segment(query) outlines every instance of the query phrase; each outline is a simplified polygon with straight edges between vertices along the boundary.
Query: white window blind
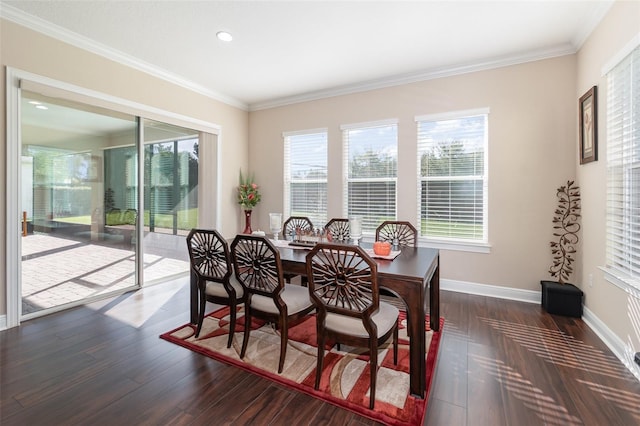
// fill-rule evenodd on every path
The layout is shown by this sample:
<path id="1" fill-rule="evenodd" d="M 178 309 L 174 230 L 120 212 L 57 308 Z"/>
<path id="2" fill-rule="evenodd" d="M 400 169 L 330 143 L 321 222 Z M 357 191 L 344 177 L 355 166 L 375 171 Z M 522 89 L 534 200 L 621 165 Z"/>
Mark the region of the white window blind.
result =
<path id="1" fill-rule="evenodd" d="M 344 213 L 346 217 L 361 216 L 362 229 L 363 233 L 374 233 L 376 228 L 385 220 L 396 220 L 397 151 L 397 120 L 342 126 L 343 135 L 344 189 Z"/>
<path id="2" fill-rule="evenodd" d="M 607 271 L 619 279 L 635 287 L 640 289 L 640 47 L 637 47 L 607 74 L 607 231 Z"/>
<path id="3" fill-rule="evenodd" d="M 327 220 L 327 130 L 316 131 L 289 133 L 284 133 L 284 212 L 283 216 L 284 220 L 291 216 L 307 216 L 316 227 L 323 227 Z"/>
<path id="4" fill-rule="evenodd" d="M 418 159 L 419 235 L 433 240 L 452 240 L 482 243 L 487 243 L 487 195 L 488 187 L 487 172 L 488 110 L 478 110 L 437 116 L 417 117 L 418 135 Z"/>

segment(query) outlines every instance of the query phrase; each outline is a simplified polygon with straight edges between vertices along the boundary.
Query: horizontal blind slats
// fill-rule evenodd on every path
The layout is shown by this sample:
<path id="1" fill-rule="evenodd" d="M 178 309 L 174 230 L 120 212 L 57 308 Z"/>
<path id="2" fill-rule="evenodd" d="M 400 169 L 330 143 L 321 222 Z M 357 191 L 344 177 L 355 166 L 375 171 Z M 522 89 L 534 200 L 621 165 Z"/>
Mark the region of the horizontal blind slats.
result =
<path id="1" fill-rule="evenodd" d="M 607 198 L 607 240 L 606 244 L 607 254 L 607 268 L 618 272 L 628 281 L 638 283 L 640 278 L 640 97 L 640 46 L 636 48 L 607 74 Z"/>
<path id="2" fill-rule="evenodd" d="M 345 164 L 345 174 L 344 197 L 347 216 L 361 216 L 363 233 L 373 233 L 384 220 L 396 220 L 397 145 L 397 122 L 385 122 L 371 125 L 361 124 L 362 127 L 348 126 L 343 127 L 343 156 Z"/>
<path id="3" fill-rule="evenodd" d="M 451 238 L 465 240 L 486 241 L 486 174 L 487 114 L 438 120 L 426 120 L 418 121 L 418 145 L 420 192 L 420 235 L 432 238 Z"/>
<path id="4" fill-rule="evenodd" d="M 284 138 L 285 146 L 285 170 L 284 174 L 285 184 L 285 216 L 304 216 L 309 218 L 315 226 L 320 227 L 325 225 L 327 217 L 327 131 L 319 132 L 298 132 L 286 133 Z"/>

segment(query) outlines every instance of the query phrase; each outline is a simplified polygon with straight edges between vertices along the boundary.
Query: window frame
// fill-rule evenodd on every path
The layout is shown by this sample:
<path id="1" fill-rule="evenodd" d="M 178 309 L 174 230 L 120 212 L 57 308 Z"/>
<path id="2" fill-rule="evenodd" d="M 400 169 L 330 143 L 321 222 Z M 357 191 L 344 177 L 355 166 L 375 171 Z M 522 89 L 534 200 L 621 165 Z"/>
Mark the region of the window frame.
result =
<path id="1" fill-rule="evenodd" d="M 640 172 L 640 156 L 633 158 L 633 151 L 640 149 L 639 141 L 633 139 L 633 134 L 626 135 L 623 131 L 625 124 L 629 129 L 640 128 L 640 123 L 633 99 L 640 97 L 640 89 L 632 83 L 640 79 L 640 33 L 618 53 L 601 72 L 607 81 L 606 118 L 607 138 L 607 171 L 606 264 L 600 268 L 604 273 L 605 280 L 627 291 L 640 291 L 640 261 L 631 260 L 640 257 L 640 248 L 636 247 L 640 241 L 640 237 L 634 237 L 634 228 L 639 226 L 638 220 L 634 223 L 633 210 L 640 206 L 640 190 L 632 185 Z M 633 91 L 627 93 L 625 82 L 616 90 L 616 83 L 611 80 L 616 77 L 625 77 L 629 79 Z M 624 108 L 624 102 L 615 97 L 621 93 L 629 97 L 629 110 L 618 114 L 614 112 L 617 108 Z M 624 70 L 618 70 L 618 66 L 627 66 L 623 63 L 628 59 L 633 61 L 626 76 L 613 74 Z M 630 117 L 629 122 L 625 123 L 626 117 Z M 634 247 L 636 251 L 627 251 Z M 629 57 L 636 54 L 635 58 Z"/>
<path id="2" fill-rule="evenodd" d="M 393 217 L 385 220 L 397 220 L 398 190 L 398 152 L 399 146 L 398 137 L 399 127 L 397 118 L 388 119 L 348 124 L 344 124 L 340 126 L 342 137 L 342 174 L 343 182 L 342 211 L 343 217 L 348 218 L 354 216 L 362 216 L 357 214 L 355 215 L 349 213 L 350 209 L 349 184 L 352 183 L 375 182 L 389 182 L 394 184 L 394 194 Z M 350 178 L 349 142 L 348 133 L 355 130 L 367 130 L 386 127 L 395 127 L 395 142 L 396 154 L 395 158 L 396 164 L 395 177 L 357 178 Z M 375 235 L 375 229 L 382 221 L 375 226 L 367 226 L 366 219 L 361 217 L 362 231 L 362 236 L 369 237 Z"/>
<path id="3" fill-rule="evenodd" d="M 416 125 L 416 155 L 417 159 L 416 180 L 416 187 L 417 205 L 416 220 L 418 232 L 418 240 L 421 245 L 442 249 L 489 253 L 491 247 L 489 241 L 489 219 L 488 215 L 489 189 L 489 121 L 490 109 L 486 107 L 466 110 L 460 110 L 434 114 L 422 115 L 414 117 Z M 484 115 L 483 156 L 483 175 L 467 176 L 457 176 L 453 175 L 434 177 L 422 176 L 421 167 L 422 156 L 424 152 L 420 140 L 420 125 L 424 122 L 435 122 L 469 118 Z M 442 180 L 471 180 L 482 181 L 483 198 L 482 215 L 482 239 L 473 239 L 442 237 L 432 237 L 422 234 L 421 212 L 422 208 L 422 186 L 423 182 Z"/>
<path id="4" fill-rule="evenodd" d="M 284 150 L 283 163 L 283 221 L 291 216 L 291 187 L 292 183 L 324 183 L 326 190 L 328 187 L 328 128 L 306 129 L 305 130 L 282 132 Z M 324 135 L 327 156 L 324 160 L 327 168 L 327 176 L 323 179 L 293 179 L 291 176 L 291 148 L 292 138 L 299 136 L 310 136 L 313 135 Z M 323 212 L 319 212 L 314 215 L 307 215 L 315 227 L 323 227 L 328 219 L 328 198 Z M 325 189 L 325 198 L 327 192 Z"/>

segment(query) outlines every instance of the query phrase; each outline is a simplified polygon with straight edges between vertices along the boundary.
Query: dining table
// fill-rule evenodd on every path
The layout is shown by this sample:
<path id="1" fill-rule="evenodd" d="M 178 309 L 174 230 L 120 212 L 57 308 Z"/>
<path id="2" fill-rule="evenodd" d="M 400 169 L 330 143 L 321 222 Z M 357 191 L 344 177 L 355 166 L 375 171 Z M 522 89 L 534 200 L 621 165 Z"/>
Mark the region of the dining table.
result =
<path id="1" fill-rule="evenodd" d="M 434 331 L 439 331 L 440 320 L 439 293 L 439 251 L 433 248 L 408 246 L 400 249 L 400 253 L 391 260 L 373 257 L 377 264 L 379 286 L 387 289 L 399 296 L 406 307 L 410 357 L 409 371 L 411 395 L 424 399 L 426 388 L 426 328 L 427 302 L 429 306 L 429 328 Z M 306 275 L 306 256 L 308 250 L 290 246 L 284 241 L 272 241 L 279 251 L 283 272 L 298 275 Z M 191 277 L 190 293 L 191 323 L 197 323 L 198 313 L 198 294 L 196 281 L 192 272 Z M 371 244 L 360 242 L 362 248 L 371 248 Z"/>

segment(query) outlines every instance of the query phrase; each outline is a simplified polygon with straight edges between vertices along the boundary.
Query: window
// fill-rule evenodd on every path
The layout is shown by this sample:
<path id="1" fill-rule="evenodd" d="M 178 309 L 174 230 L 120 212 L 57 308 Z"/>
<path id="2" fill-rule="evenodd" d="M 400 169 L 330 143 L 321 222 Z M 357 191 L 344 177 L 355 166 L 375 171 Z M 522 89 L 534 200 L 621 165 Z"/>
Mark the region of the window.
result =
<path id="1" fill-rule="evenodd" d="M 416 117 L 418 129 L 418 156 L 419 235 L 428 239 L 480 243 L 487 243 L 487 144 L 488 110 L 476 110 L 433 116 Z"/>
<path id="2" fill-rule="evenodd" d="M 361 220 L 363 233 L 373 233 L 383 220 L 396 220 L 397 148 L 397 120 L 342 126 L 343 136 L 343 154 L 344 170 L 343 175 L 346 180 L 344 190 L 345 216 L 360 216 Z"/>
<path id="3" fill-rule="evenodd" d="M 316 130 L 303 132 L 292 132 L 284 134 L 284 181 L 285 185 L 284 192 L 284 219 L 293 216 L 306 216 L 313 222 L 314 226 L 323 227 L 327 220 L 327 130 Z"/>
<path id="4" fill-rule="evenodd" d="M 640 47 L 635 47 L 625 58 L 612 68 L 607 77 L 607 221 L 607 277 L 616 279 L 640 289 Z"/>

